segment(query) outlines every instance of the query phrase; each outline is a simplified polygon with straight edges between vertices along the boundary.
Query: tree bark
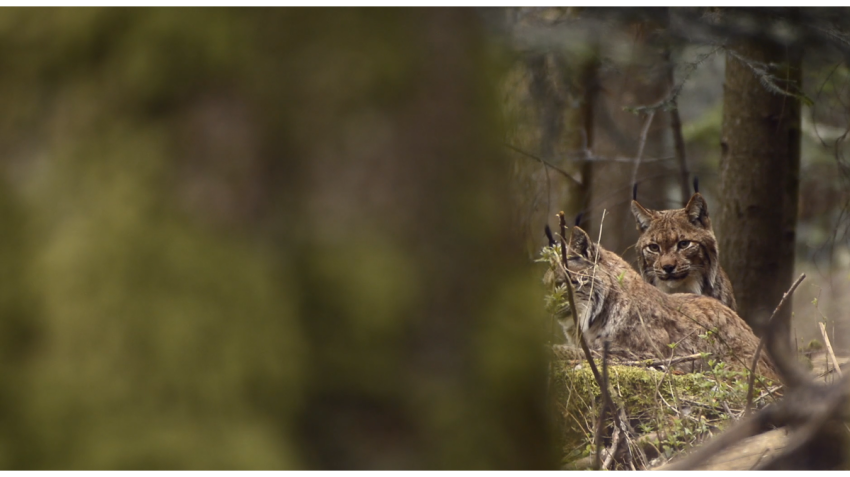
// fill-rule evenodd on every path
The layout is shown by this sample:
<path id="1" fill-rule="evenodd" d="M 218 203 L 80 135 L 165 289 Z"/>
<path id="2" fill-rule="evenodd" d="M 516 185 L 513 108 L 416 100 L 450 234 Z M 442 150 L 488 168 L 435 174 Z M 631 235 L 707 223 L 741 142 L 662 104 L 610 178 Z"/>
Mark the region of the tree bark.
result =
<path id="1" fill-rule="evenodd" d="M 792 280 L 795 252 L 795 233 L 799 179 L 800 145 L 800 103 L 796 97 L 769 92 L 753 69 L 754 62 L 766 65 L 780 64 L 779 71 L 770 70 L 779 80 L 798 87 L 801 83 L 800 56 L 777 45 L 748 40 L 738 42 L 727 52 L 720 167 L 722 206 L 717 224 L 722 265 L 731 279 L 737 300 L 739 313 L 758 334 L 762 333 L 771 312 Z M 786 306 L 774 320 L 787 327 L 791 306 Z"/>

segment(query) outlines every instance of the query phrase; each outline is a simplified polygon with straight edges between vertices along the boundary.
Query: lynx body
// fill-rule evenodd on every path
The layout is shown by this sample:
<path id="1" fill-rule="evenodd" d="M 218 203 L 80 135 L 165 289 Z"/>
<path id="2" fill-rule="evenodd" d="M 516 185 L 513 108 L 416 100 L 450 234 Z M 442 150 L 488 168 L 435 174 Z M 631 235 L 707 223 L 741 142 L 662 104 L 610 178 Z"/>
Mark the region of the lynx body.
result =
<path id="1" fill-rule="evenodd" d="M 646 282 L 619 256 L 594 243 L 582 229 L 574 227 L 565 265 L 555 264 L 555 283 L 562 283 L 567 279 L 572 284 L 579 325 L 590 347 L 599 349 L 604 341 L 610 342 L 612 349 L 633 358 L 642 359 L 652 358 L 663 359 L 706 352 L 727 363 L 727 368 L 742 370 L 749 367 L 758 342 L 750 327 L 731 309 L 715 299 L 695 294 L 685 293 L 667 294 Z M 767 358 L 761 357 L 758 366 L 759 373 L 775 379 L 773 367 Z M 686 372 L 704 369 L 705 361 L 691 361 Z M 573 319 L 570 315 L 563 320 Z"/>

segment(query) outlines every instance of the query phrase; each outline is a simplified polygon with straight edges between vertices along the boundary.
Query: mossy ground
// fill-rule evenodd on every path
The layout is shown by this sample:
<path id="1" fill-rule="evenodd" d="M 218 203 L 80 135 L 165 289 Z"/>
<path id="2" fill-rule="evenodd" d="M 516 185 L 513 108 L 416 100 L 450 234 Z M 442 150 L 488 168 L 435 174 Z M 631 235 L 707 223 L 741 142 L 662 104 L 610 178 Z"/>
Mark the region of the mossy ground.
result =
<path id="1" fill-rule="evenodd" d="M 668 459 L 675 453 L 693 446 L 704 438 L 724 428 L 743 413 L 746 403 L 748 377 L 746 373 L 726 370 L 724 363 L 712 363 L 712 371 L 704 373 L 691 373 L 683 374 L 639 366 L 608 365 L 608 387 L 614 402 L 634 432 L 630 432 L 628 458 L 615 460 L 615 468 L 647 468 L 655 458 Z M 595 454 L 594 446 L 602 400 L 600 387 L 585 361 L 553 361 L 550 387 L 555 403 L 563 452 L 562 464 L 566 467 L 585 468 L 592 462 L 586 458 Z M 757 380 L 755 394 L 758 407 L 771 398 L 765 391 L 765 386 L 772 387 L 773 382 Z M 610 446 L 612 432 L 611 415 L 608 411 L 601 443 L 605 446 Z"/>

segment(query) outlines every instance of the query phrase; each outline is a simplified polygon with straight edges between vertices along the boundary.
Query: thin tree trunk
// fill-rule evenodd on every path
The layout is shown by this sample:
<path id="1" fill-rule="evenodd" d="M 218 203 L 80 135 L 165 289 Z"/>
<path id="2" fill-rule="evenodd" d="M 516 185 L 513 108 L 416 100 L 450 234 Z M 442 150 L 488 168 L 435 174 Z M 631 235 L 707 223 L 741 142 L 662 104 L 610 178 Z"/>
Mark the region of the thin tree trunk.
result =
<path id="1" fill-rule="evenodd" d="M 677 164 L 679 168 L 679 183 L 682 205 L 686 205 L 691 195 L 689 180 L 689 172 L 687 164 L 686 151 L 682 130 L 681 121 L 678 108 L 677 100 L 675 97 L 672 101 L 670 113 L 670 126 L 674 144 L 674 152 Z M 673 65 L 669 49 L 664 52 L 664 58 L 667 64 L 666 69 L 668 78 L 668 86 L 672 91 L 675 86 L 675 78 Z"/>

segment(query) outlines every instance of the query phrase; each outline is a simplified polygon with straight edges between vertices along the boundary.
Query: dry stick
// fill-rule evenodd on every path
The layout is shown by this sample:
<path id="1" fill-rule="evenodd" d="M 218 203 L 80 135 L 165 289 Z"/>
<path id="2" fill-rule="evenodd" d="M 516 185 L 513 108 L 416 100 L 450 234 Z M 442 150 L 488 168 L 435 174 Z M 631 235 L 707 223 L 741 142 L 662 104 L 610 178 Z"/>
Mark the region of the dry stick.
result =
<path id="1" fill-rule="evenodd" d="M 603 401 L 613 409 L 615 408 L 608 392 L 607 387 L 603 387 L 603 380 L 597 368 L 583 335 L 578 317 L 578 311 L 575 305 L 574 295 L 571 281 L 567 275 L 565 282 L 567 290 L 567 294 L 568 302 L 572 311 L 575 324 L 580 345 L 594 377 L 601 390 Z M 562 210 L 558 215 L 561 234 L 563 264 L 568 275 L 570 271 L 566 270 L 567 256 L 566 251 L 567 243 L 565 239 L 566 229 L 566 219 Z M 612 418 L 617 429 L 621 427 L 620 419 L 617 413 L 612 413 Z M 572 234 L 573 228 L 570 232 L 569 244 L 572 242 Z"/>
<path id="2" fill-rule="evenodd" d="M 767 336 L 770 332 L 766 332 L 761 338 L 754 354 L 749 378 L 746 404 L 744 414 L 746 417 L 751 411 L 753 395 L 755 375 L 757 370 L 757 365 L 761 351 L 766 341 Z M 792 285 L 786 293 L 784 293 L 782 298 L 767 322 L 765 329 L 768 330 L 771 323 L 789 296 L 791 296 L 797 287 L 806 277 L 804 272 Z"/>
<path id="3" fill-rule="evenodd" d="M 638 150 L 633 169 L 631 183 L 636 184 L 637 174 L 641 161 L 645 144 L 647 138 L 648 130 L 653 120 L 655 114 L 655 110 L 650 110 L 648 113 L 641 132 L 639 143 Z"/>
<path id="4" fill-rule="evenodd" d="M 692 355 L 682 356 L 672 359 L 651 359 L 632 361 L 617 362 L 618 365 L 629 366 L 634 366 L 651 367 L 663 365 L 667 365 L 668 366 L 685 362 L 695 361 L 701 358 L 703 354 L 697 353 Z"/>
<path id="5" fill-rule="evenodd" d="M 572 243 L 572 231 L 571 229 L 569 240 L 568 242 L 565 241 L 566 233 L 566 222 L 564 212 L 560 211 L 557 215 L 559 222 L 559 226 L 562 243 L 561 251 L 562 257 L 562 265 L 566 268 L 568 262 L 567 257 L 567 249 Z M 573 311 L 574 320 L 577 314 L 577 310 L 575 308 L 571 308 Z M 568 278 L 567 281 L 571 285 L 571 283 Z M 570 303 L 571 307 L 574 304 Z M 569 288 L 571 291 L 571 287 Z"/>
<path id="6" fill-rule="evenodd" d="M 529 158 L 534 159 L 540 162 L 546 167 L 550 168 L 554 170 L 570 180 L 579 186 L 582 186 L 582 182 L 571 175 L 571 174 L 546 160 L 540 157 L 530 153 L 522 150 L 510 144 L 505 144 L 505 146 L 520 154 L 521 154 Z"/>
<path id="7" fill-rule="evenodd" d="M 818 323 L 822 334 L 825 341 L 825 345 L 827 348 L 830 357 L 833 363 L 837 374 L 840 378 L 842 376 L 842 372 L 837 361 L 832 347 L 826 331 L 825 326 L 822 322 Z"/>
<path id="8" fill-rule="evenodd" d="M 615 428 L 613 434 L 612 442 L 611 447 L 609 453 L 606 457 L 605 461 L 603 466 L 606 471 L 613 461 L 618 447 L 620 442 L 620 437 L 623 432 L 620 428 Z"/>
<path id="9" fill-rule="evenodd" d="M 605 416 L 608 406 L 607 407 L 608 401 L 603 399 L 602 407 L 601 407 L 595 439 L 595 453 L 594 468 L 598 470 L 601 464 L 601 439 L 605 420 Z M 609 347 L 609 342 L 605 340 L 603 348 L 602 366 L 603 364 L 602 379 L 603 389 L 607 390 L 608 380 L 608 368 L 607 363 Z"/>
<path id="10" fill-rule="evenodd" d="M 700 353 L 696 353 L 691 355 L 683 356 L 671 359 L 654 359 L 632 360 L 622 361 L 614 360 L 614 364 L 619 366 L 640 367 L 646 367 L 667 366 L 699 360 L 704 356 Z M 571 360 L 571 364 L 576 364 L 575 359 Z M 713 357 L 710 353 L 707 357 Z M 596 354 L 593 351 L 592 354 Z"/>

